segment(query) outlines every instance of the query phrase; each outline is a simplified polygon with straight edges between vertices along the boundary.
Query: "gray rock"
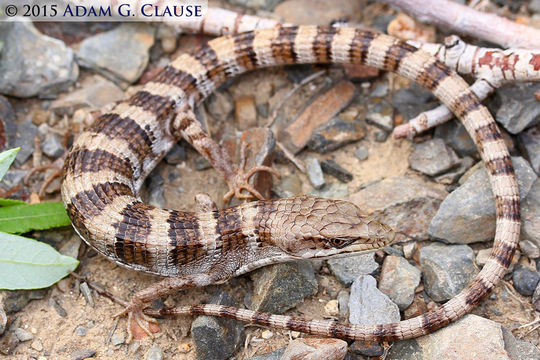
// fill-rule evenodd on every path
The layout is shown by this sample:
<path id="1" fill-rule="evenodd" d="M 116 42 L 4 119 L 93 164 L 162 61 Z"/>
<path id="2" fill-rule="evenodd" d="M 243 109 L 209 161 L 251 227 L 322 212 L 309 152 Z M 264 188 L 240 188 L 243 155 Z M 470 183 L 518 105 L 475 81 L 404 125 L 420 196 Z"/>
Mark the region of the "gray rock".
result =
<path id="1" fill-rule="evenodd" d="M 283 198 L 296 196 L 302 194 L 302 182 L 299 177 L 293 174 L 292 176 L 282 177 L 280 182 L 275 184 L 272 190 L 277 194 L 279 198 Z"/>
<path id="2" fill-rule="evenodd" d="M 535 259 L 540 257 L 540 249 L 536 244 L 529 240 L 524 240 L 519 242 L 519 247 L 523 253 L 525 255 L 530 259 Z"/>
<path id="3" fill-rule="evenodd" d="M 317 158 L 312 157 L 308 157 L 305 161 L 306 167 L 306 171 L 311 184 L 316 189 L 321 189 L 325 185 L 325 181 L 321 166 Z"/>
<path id="4" fill-rule="evenodd" d="M 532 270 L 520 264 L 517 264 L 513 272 L 512 276 L 514 288 L 522 295 L 527 296 L 532 296 L 537 286 L 540 281 L 540 273 Z"/>
<path id="5" fill-rule="evenodd" d="M 360 160 L 365 160 L 368 158 L 369 154 L 369 150 L 367 146 L 363 145 L 361 146 L 355 150 L 354 155 Z"/>
<path id="6" fill-rule="evenodd" d="M 185 147 L 177 144 L 175 144 L 167 154 L 164 159 L 168 164 L 172 165 L 176 165 L 181 163 L 187 159 L 185 149 Z"/>
<path id="7" fill-rule="evenodd" d="M 13 147 L 12 144 L 14 143 L 17 136 L 16 119 L 16 115 L 11 104 L 6 97 L 0 95 L 0 124 L 3 128 L 3 134 L 0 134 L 0 151 L 8 149 Z M 0 50 L 1 52 L 1 45 Z"/>
<path id="8" fill-rule="evenodd" d="M 283 353 L 285 352 L 286 348 L 282 348 L 269 353 L 257 356 L 247 359 L 248 360 L 281 360 L 282 358 Z"/>
<path id="9" fill-rule="evenodd" d="M 386 359 L 389 360 L 423 360 L 424 358 L 423 351 L 415 339 L 411 339 L 407 340 L 403 340 L 395 342 L 388 352 Z"/>
<path id="10" fill-rule="evenodd" d="M 522 146 L 523 147 L 532 167 L 539 176 L 540 174 L 540 125 L 529 129 L 519 134 L 519 139 Z"/>
<path id="11" fill-rule="evenodd" d="M 148 200 L 149 204 L 155 206 L 159 207 L 163 207 L 167 204 L 164 195 L 164 180 L 159 171 L 154 171 L 150 176 L 148 182 L 148 187 L 149 193 Z"/>
<path id="12" fill-rule="evenodd" d="M 233 354 L 244 338 L 244 325 L 232 319 L 220 317 L 200 316 L 192 322 L 191 331 L 195 346 L 195 350 L 198 360 L 214 360 L 227 359 Z M 210 299 L 209 303 L 238 307 L 238 303 L 227 293 L 220 290 Z"/>
<path id="13" fill-rule="evenodd" d="M 351 143 L 362 139 L 365 135 L 365 131 L 360 122 L 356 121 L 351 121 L 345 120 L 339 117 L 336 117 L 329 122 L 314 130 L 306 146 L 311 150 L 318 153 L 325 154 Z"/>
<path id="14" fill-rule="evenodd" d="M 31 333 L 21 328 L 16 328 L 14 331 L 15 334 L 20 342 L 25 342 L 34 339 L 34 335 Z"/>
<path id="15" fill-rule="evenodd" d="M 389 352 L 387 360 L 419 360 L 442 359 L 507 360 L 511 360 L 505 349 L 502 327 L 499 323 L 474 315 L 466 315 L 465 317 L 431 334 L 414 339 L 396 342 Z"/>
<path id="16" fill-rule="evenodd" d="M 474 264 L 474 254 L 472 249 L 466 245 L 446 245 L 435 243 L 421 248 L 419 252 L 419 257 L 426 293 L 435 301 L 440 302 L 451 299 L 459 293 L 476 275 L 478 271 Z"/>
<path id="17" fill-rule="evenodd" d="M 379 265 L 375 260 L 375 252 L 365 254 L 343 257 L 345 258 L 330 259 L 327 261 L 329 269 L 338 280 L 347 286 L 351 284 L 361 275 L 367 275 L 372 274 L 377 270 Z"/>
<path id="18" fill-rule="evenodd" d="M 4 296 L 3 303 L 4 310 L 6 314 L 12 314 L 17 312 L 21 310 L 29 303 L 30 299 L 30 291 L 3 291 Z"/>
<path id="19" fill-rule="evenodd" d="M 469 156 L 478 157 L 478 151 L 476 146 L 464 126 L 458 121 L 449 121 L 436 127 L 434 135 L 438 138 L 442 138 L 448 146 L 450 146 L 460 157 Z"/>
<path id="20" fill-rule="evenodd" d="M 140 23 L 125 23 L 111 30 L 88 38 L 82 41 L 76 55 L 79 63 L 82 67 L 89 68 L 101 74 L 116 83 L 123 88 L 134 82 L 140 77 L 147 65 L 149 60 L 149 50 L 154 42 L 154 27 L 148 24 Z M 117 50 L 122 48 L 122 52 Z"/>
<path id="21" fill-rule="evenodd" d="M 46 136 L 43 142 L 42 143 L 42 149 L 45 154 L 46 155 L 50 157 L 55 159 L 61 156 L 64 152 L 65 151 L 61 142 L 57 136 L 53 134 L 49 134 L 51 135 Z"/>
<path id="22" fill-rule="evenodd" d="M 257 10 L 262 9 L 260 10 L 272 11 L 276 5 L 277 5 L 284 0 L 230 0 L 229 2 L 233 4 L 242 6 L 243 7 Z"/>
<path id="23" fill-rule="evenodd" d="M 280 360 L 318 359 L 319 360 L 343 360 L 347 352 L 347 342 L 337 339 L 309 338 L 300 338 L 290 342 Z"/>
<path id="24" fill-rule="evenodd" d="M 517 134 L 523 130 L 540 122 L 540 107 L 534 93 L 540 90 L 540 84 L 536 83 L 516 83 L 506 85 L 498 89 L 496 94 L 502 105 L 495 115 L 496 120 L 509 132 L 513 134 Z"/>
<path id="25" fill-rule="evenodd" d="M 125 341 L 125 337 L 123 333 L 114 333 L 111 338 L 111 342 L 114 346 L 118 346 L 123 344 Z"/>
<path id="26" fill-rule="evenodd" d="M 252 275 L 254 282 L 254 288 L 250 308 L 257 311 L 272 313 L 282 313 L 303 301 L 306 296 L 313 295 L 318 289 L 318 285 L 314 273 L 312 265 L 309 261 L 297 261 L 287 263 L 272 265 L 256 271 Z"/>
<path id="27" fill-rule="evenodd" d="M 50 109 L 59 115 L 72 115 L 76 110 L 87 107 L 92 110 L 96 109 L 100 109 L 109 104 L 120 100 L 124 98 L 124 92 L 116 85 L 112 82 L 98 75 L 86 78 L 81 82 L 81 87 L 74 91 L 62 95 L 56 100 L 51 103 Z"/>
<path id="28" fill-rule="evenodd" d="M 337 199 L 341 199 L 343 200 L 348 198 L 349 194 L 348 185 L 340 182 L 336 181 L 325 186 L 320 189 L 315 189 L 309 192 L 309 195 L 327 198 Z"/>
<path id="29" fill-rule="evenodd" d="M 232 97 L 226 92 L 222 91 L 215 91 L 209 96 L 206 107 L 210 115 L 211 115 L 218 120 L 226 121 L 234 109 Z"/>
<path id="30" fill-rule="evenodd" d="M 16 128 L 17 126 L 16 134 L 15 138 L 13 142 L 12 147 L 20 147 L 20 151 L 18 152 L 17 156 L 14 161 L 14 166 L 19 167 L 25 162 L 26 162 L 33 152 L 34 150 L 33 145 L 35 136 L 39 135 L 39 129 L 29 120 L 26 121 L 17 123 Z"/>
<path id="31" fill-rule="evenodd" d="M 96 351 L 91 349 L 80 349 L 82 350 L 77 350 L 73 352 L 72 351 L 71 358 L 73 360 L 82 360 L 93 357 L 96 353 Z"/>
<path id="32" fill-rule="evenodd" d="M 435 177 L 435 181 L 439 183 L 448 185 L 456 183 L 474 164 L 475 160 L 469 156 L 465 156 L 464 158 L 458 160 L 458 163 L 456 167 L 450 171 Z"/>
<path id="33" fill-rule="evenodd" d="M 530 11 L 538 13 L 540 13 L 540 0 L 531 0 L 528 6 Z"/>
<path id="34" fill-rule="evenodd" d="M 375 131 L 373 134 L 373 140 L 377 142 L 385 142 L 388 137 L 389 133 L 386 132 L 381 130 L 382 131 Z"/>
<path id="35" fill-rule="evenodd" d="M 540 351 L 536 346 L 529 342 L 515 338 L 511 331 L 509 331 L 506 327 L 502 326 L 502 331 L 504 342 L 505 348 L 511 360 L 521 360 L 540 359 Z"/>
<path id="36" fill-rule="evenodd" d="M 470 176 L 466 182 L 450 194 L 441 204 L 436 214 L 431 221 L 428 231 L 430 238 L 450 243 L 471 243 L 492 240 L 495 234 L 495 204 L 486 169 L 482 166 Z M 518 182 L 520 195 L 522 199 L 526 196 L 537 176 L 527 162 L 522 157 L 512 157 Z"/>
<path id="37" fill-rule="evenodd" d="M 330 159 L 326 159 L 321 162 L 321 167 L 324 172 L 334 177 L 340 181 L 344 183 L 349 182 L 353 179 L 353 175 L 338 164 L 334 161 Z"/>
<path id="38" fill-rule="evenodd" d="M 428 239 L 427 228 L 429 223 L 439 207 L 439 205 L 448 193 L 441 186 L 415 178 L 403 177 L 395 177 L 385 179 L 369 185 L 357 193 L 351 195 L 350 200 L 357 205 L 366 213 L 370 214 L 399 232 L 396 236 L 397 241 L 416 240 L 424 240 Z"/>
<path id="39" fill-rule="evenodd" d="M 540 247 L 540 179 L 537 179 L 532 186 L 521 206 L 522 212 L 522 229 L 521 238 L 529 240 L 534 243 L 538 247 Z"/>
<path id="40" fill-rule="evenodd" d="M 146 355 L 146 360 L 162 360 L 163 358 L 163 352 L 159 345 L 157 344 L 153 344 L 148 351 Z"/>
<path id="41" fill-rule="evenodd" d="M 345 291 L 346 290 L 342 290 L 338 293 L 337 298 L 339 306 L 339 311 L 341 315 L 344 315 L 348 313 L 349 303 L 349 296 L 350 298 L 349 292 Z"/>
<path id="42" fill-rule="evenodd" d="M 396 322 L 400 320 L 400 315 L 398 306 L 391 301 L 388 296 L 377 289 L 376 279 L 369 275 L 360 275 L 353 283 L 351 287 L 351 293 L 349 301 L 349 321 L 354 324 L 382 324 Z"/>
<path id="43" fill-rule="evenodd" d="M 374 87 L 370 93 L 369 96 L 375 98 L 382 98 L 387 96 L 389 92 L 389 87 L 388 83 L 381 83 L 383 84 L 378 84 L 374 86 Z"/>
<path id="44" fill-rule="evenodd" d="M 401 89 L 392 93 L 392 106 L 397 109 L 398 112 L 403 115 L 405 119 L 411 119 L 423 112 L 437 106 L 434 100 L 433 94 L 419 85 L 415 83 L 409 88 Z"/>
<path id="45" fill-rule="evenodd" d="M 379 281 L 379 289 L 389 297 L 398 306 L 401 311 L 405 310 L 413 301 L 416 287 L 419 285 L 421 277 L 421 273 L 419 269 L 412 265 L 405 258 L 394 256 L 387 256 L 384 261 L 381 271 L 381 275 Z"/>
<path id="46" fill-rule="evenodd" d="M 5 355 L 12 355 L 17 347 L 19 343 L 19 341 L 15 334 L 12 332 L 8 332 L 7 334 L 1 337 L 0 338 L 0 354 Z"/>
<path id="47" fill-rule="evenodd" d="M 372 98 L 367 104 L 366 121 L 378 127 L 387 132 L 391 132 L 394 128 L 393 117 L 393 107 L 385 100 L 378 98 Z"/>
<path id="48" fill-rule="evenodd" d="M 75 330 L 76 330 L 76 335 L 79 336 L 86 336 L 86 328 L 82 326 L 78 326 Z"/>
<path id="49" fill-rule="evenodd" d="M 30 97 L 38 95 L 42 96 L 53 95 L 65 90 L 76 81 L 79 73 L 78 67 L 74 60 L 73 51 L 61 41 L 41 34 L 30 21 L 18 21 L 14 22 L 3 22 L 0 26 L 0 41 L 3 45 L 0 55 L 0 92 L 7 95 L 19 97 Z"/>
<path id="50" fill-rule="evenodd" d="M 429 176 L 436 176 L 455 167 L 458 163 L 458 158 L 454 151 L 446 145 L 442 139 L 435 138 L 430 140 L 417 144 L 414 149 L 409 158 L 411 168 Z"/>
<path id="51" fill-rule="evenodd" d="M 539 283 L 536 288 L 532 296 L 532 303 L 535 307 L 537 311 L 540 311 L 540 283 Z"/>

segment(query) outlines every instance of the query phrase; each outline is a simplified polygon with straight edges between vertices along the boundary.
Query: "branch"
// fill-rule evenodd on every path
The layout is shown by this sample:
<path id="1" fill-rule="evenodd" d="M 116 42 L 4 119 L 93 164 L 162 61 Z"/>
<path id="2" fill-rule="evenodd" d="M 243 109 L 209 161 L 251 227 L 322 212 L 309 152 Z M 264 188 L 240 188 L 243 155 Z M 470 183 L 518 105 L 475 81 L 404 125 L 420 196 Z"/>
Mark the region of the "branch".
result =
<path id="1" fill-rule="evenodd" d="M 421 0 L 382 0 L 382 2 L 395 6 L 406 12 L 420 21 L 433 24 L 447 31 L 465 34 L 498 44 L 505 48 L 540 49 L 540 30 L 525 26 L 496 15 L 478 11 L 466 6 L 447 0 L 433 0 L 429 1 Z"/>

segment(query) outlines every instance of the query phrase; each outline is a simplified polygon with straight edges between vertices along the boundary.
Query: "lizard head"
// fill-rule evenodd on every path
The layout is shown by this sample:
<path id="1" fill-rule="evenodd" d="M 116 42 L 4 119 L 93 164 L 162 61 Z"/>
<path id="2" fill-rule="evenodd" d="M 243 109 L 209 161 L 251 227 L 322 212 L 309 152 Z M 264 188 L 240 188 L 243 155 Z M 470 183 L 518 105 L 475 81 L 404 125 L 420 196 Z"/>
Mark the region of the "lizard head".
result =
<path id="1" fill-rule="evenodd" d="M 293 205 L 289 207 L 288 218 L 284 223 L 283 230 L 277 237 L 277 245 L 289 255 L 295 258 L 325 258 L 341 256 L 351 253 L 355 254 L 372 251 L 388 246 L 394 241 L 395 233 L 390 227 L 366 215 L 362 214 L 360 209 L 355 205 L 346 201 L 307 197 L 301 197 L 299 206 Z"/>

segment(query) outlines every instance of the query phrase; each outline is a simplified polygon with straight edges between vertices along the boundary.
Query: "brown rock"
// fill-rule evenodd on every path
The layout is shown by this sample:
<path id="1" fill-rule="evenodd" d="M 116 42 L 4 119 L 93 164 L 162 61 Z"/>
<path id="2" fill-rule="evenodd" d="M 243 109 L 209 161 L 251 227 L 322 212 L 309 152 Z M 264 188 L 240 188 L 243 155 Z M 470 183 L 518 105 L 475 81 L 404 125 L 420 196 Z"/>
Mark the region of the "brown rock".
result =
<path id="1" fill-rule="evenodd" d="M 348 78 L 352 80 L 367 80 L 375 78 L 380 75 L 380 70 L 374 67 L 369 66 L 361 64 L 348 64 L 344 66 L 345 72 Z"/>
<path id="2" fill-rule="evenodd" d="M 345 358 L 347 351 L 347 344 L 344 340 L 334 339 L 308 338 L 298 339 L 291 342 L 286 349 L 281 358 L 281 360 L 341 360 Z"/>
<path id="3" fill-rule="evenodd" d="M 287 148 L 294 153 L 299 152 L 308 142 L 314 130 L 329 121 L 351 101 L 355 94 L 356 88 L 350 81 L 341 81 L 323 94 L 319 96 L 302 112 L 298 118 L 282 131 L 279 137 L 284 143 Z"/>
<path id="4" fill-rule="evenodd" d="M 244 130 L 256 126 L 257 120 L 257 113 L 254 98 L 253 96 L 243 96 L 235 99 L 235 113 L 236 123 L 238 128 Z"/>

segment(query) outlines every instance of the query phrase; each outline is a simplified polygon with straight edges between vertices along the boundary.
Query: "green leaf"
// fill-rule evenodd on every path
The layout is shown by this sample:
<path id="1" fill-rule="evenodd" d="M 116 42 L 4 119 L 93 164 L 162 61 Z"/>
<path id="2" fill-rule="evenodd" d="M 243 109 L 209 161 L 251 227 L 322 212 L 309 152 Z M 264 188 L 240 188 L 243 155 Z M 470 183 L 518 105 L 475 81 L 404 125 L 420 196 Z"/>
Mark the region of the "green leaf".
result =
<path id="1" fill-rule="evenodd" d="M 48 202 L 50 203 L 29 204 L 9 206 L 0 208 L 0 231 L 11 233 L 24 233 L 33 230 L 41 230 L 70 225 L 70 220 L 64 208 L 63 203 L 59 202 Z"/>
<path id="2" fill-rule="evenodd" d="M 76 259 L 60 254 L 52 247 L 47 244 L 39 242 L 35 240 L 27 238 L 0 232 L 0 289 L 16 290 L 19 289 L 35 289 L 47 287 L 57 282 L 67 275 L 77 267 L 79 263 Z"/>
<path id="3" fill-rule="evenodd" d="M 1 153 L 0 154 L 0 182 L 10 166 L 14 160 L 20 148 L 19 147 L 13 149 L 7 150 Z"/>
<path id="4" fill-rule="evenodd" d="M 0 207 L 18 205 L 24 205 L 27 203 L 25 202 L 20 200 L 10 199 L 6 199 L 0 198 Z"/>

